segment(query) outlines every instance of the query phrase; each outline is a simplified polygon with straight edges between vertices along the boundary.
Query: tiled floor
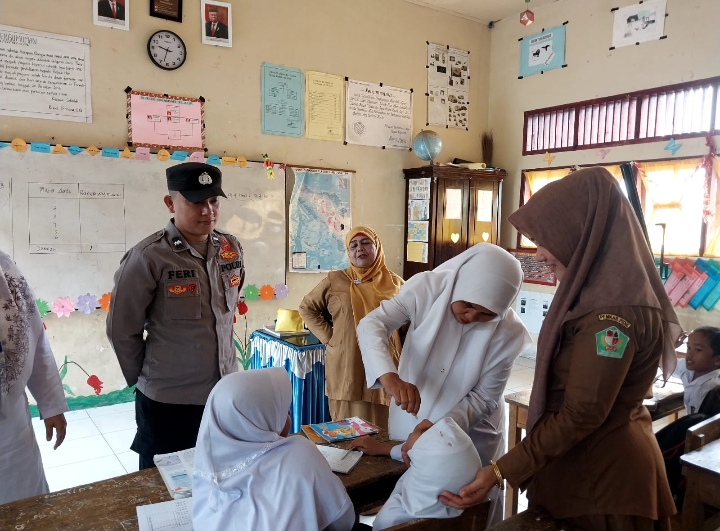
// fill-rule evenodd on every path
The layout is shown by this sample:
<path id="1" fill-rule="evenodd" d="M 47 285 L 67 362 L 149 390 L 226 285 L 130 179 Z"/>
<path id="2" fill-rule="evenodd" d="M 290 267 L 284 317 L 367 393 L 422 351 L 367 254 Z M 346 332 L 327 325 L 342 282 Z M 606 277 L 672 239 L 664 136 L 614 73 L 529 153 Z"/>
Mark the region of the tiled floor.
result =
<path id="1" fill-rule="evenodd" d="M 134 403 L 128 403 L 66 413 L 66 418 L 68 423 L 66 439 L 57 450 L 53 450 L 54 441 L 46 442 L 44 423 L 37 418 L 32 421 L 40 449 L 47 480 L 51 491 L 56 491 L 121 475 L 138 470 L 138 455 L 128 449 L 135 434 Z"/>

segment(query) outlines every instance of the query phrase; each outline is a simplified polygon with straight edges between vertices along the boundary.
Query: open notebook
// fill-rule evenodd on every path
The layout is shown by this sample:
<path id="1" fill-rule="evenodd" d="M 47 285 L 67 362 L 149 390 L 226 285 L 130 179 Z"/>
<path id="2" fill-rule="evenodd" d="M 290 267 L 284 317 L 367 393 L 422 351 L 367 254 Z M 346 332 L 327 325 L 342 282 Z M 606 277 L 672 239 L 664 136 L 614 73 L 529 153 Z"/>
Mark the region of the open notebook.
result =
<path id="1" fill-rule="evenodd" d="M 339 473 L 347 474 L 355 467 L 362 457 L 362 452 L 337 448 L 328 446 L 318 445 L 317 448 L 325 458 L 333 471 Z"/>

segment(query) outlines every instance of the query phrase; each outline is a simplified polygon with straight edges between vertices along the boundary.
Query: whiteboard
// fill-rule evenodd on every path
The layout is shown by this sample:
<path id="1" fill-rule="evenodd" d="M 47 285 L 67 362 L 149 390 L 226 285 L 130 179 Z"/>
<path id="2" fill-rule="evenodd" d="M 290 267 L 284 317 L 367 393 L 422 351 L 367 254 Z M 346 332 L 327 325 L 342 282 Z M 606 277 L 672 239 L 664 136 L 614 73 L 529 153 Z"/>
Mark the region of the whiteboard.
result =
<path id="1" fill-rule="evenodd" d="M 91 155 L 86 152 L 76 155 L 55 155 L 32 152 L 17 153 L 8 148 L 0 152 L 0 249 L 12 256 L 39 297 L 52 303 L 59 297 L 70 297 L 73 301 L 87 293 L 99 296 L 112 290 L 114 274 L 124 253 L 144 238 L 165 227 L 171 215 L 162 201 L 167 192 L 165 171 L 173 162 L 125 160 Z M 218 227 L 237 236 L 243 246 L 246 266 L 246 284 L 259 286 L 285 284 L 286 255 L 285 172 L 279 165 L 275 165 L 275 179 L 268 179 L 262 163 L 248 163 L 246 167 L 222 166 L 224 190 L 229 199 L 222 199 Z"/>

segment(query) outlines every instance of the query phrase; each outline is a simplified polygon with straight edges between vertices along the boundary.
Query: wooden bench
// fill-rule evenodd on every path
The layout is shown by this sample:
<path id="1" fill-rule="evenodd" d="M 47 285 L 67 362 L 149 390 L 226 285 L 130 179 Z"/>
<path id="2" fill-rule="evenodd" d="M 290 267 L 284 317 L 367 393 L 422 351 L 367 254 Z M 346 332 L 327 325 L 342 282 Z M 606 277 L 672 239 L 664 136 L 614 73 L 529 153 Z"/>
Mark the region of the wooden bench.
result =
<path id="1" fill-rule="evenodd" d="M 455 518 L 449 519 L 422 519 L 416 520 L 388 528 L 384 531 L 481 531 L 486 529 L 490 505 L 490 501 L 486 500 L 485 502 L 471 507 L 463 512 L 463 514 Z"/>
<path id="2" fill-rule="evenodd" d="M 509 518 L 489 528 L 488 531 L 580 531 L 579 529 L 564 522 L 555 520 L 544 511 L 540 509 L 533 508 Z"/>
<path id="3" fill-rule="evenodd" d="M 709 512 L 712 516 L 710 529 L 716 529 L 720 524 L 720 414 L 688 429 L 685 447 L 685 454 L 680 459 L 683 466 L 683 473 L 687 479 L 687 486 L 682 511 L 684 531 L 700 531 L 707 529 Z"/>

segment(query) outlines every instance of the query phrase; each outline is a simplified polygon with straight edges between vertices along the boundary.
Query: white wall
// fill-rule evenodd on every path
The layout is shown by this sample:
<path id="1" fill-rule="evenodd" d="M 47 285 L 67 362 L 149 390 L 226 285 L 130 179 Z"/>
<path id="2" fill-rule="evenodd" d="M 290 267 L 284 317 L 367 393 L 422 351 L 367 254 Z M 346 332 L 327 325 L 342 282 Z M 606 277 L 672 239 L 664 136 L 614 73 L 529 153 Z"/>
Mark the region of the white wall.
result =
<path id="1" fill-rule="evenodd" d="M 1 0 L 0 24 L 89 38 L 91 45 L 93 124 L 0 117 L 0 141 L 19 137 L 29 141 L 122 148 L 127 143 L 124 88 L 205 98 L 207 147 L 211 153 L 239 155 L 258 161 L 265 152 L 276 162 L 356 170 L 352 189 L 353 223 L 373 226 L 382 239 L 390 268 L 402 273 L 404 211 L 404 183 L 402 169 L 426 164 L 409 152 L 348 145 L 323 141 L 261 135 L 260 130 L 260 65 L 265 62 L 347 76 L 355 79 L 414 89 L 414 131 L 419 131 L 426 124 L 426 41 L 442 43 L 471 51 L 470 131 L 439 129 L 445 144 L 442 160 L 480 158 L 480 133 L 486 129 L 489 82 L 490 32 L 485 26 L 398 0 L 313 0 L 233 1 L 233 49 L 205 46 L 200 43 L 200 0 L 185 0 L 183 24 L 148 17 L 148 0 L 131 0 L 129 32 L 93 26 L 91 0 Z M 116 363 L 103 334 L 101 318 L 74 314 L 69 319 L 45 318 L 58 360 L 67 355 L 90 366 L 92 373 L 104 373 L 108 391 L 123 386 Z M 188 47 L 188 62 L 177 72 L 165 72 L 150 64 L 145 47 L 152 32 L 168 28 L 181 36 Z M 287 276 L 291 295 L 283 301 L 250 303 L 250 330 L 272 321 L 278 307 L 296 308 L 301 298 L 321 280 L 322 276 L 293 274 Z M 84 380 L 67 375 L 71 385 L 84 390 Z M 148 235 L 159 227 L 147 226 Z M 157 208 L 164 209 L 159 196 Z"/>
<path id="2" fill-rule="evenodd" d="M 494 135 L 494 164 L 506 169 L 509 174 L 503 188 L 503 219 L 501 239 L 503 246 L 516 247 L 516 231 L 507 221 L 507 216 L 519 207 L 521 170 L 548 167 L 541 155 L 522 156 L 523 112 L 531 110 L 720 75 L 720 60 L 717 56 L 720 45 L 720 2 L 716 0 L 668 0 L 665 27 L 667 39 L 611 50 L 613 8 L 634 4 L 636 0 L 560 0 L 534 9 L 536 22 L 528 27 L 522 26 L 515 16 L 501 21 L 491 31 L 491 50 L 489 123 Z M 560 24 L 567 21 L 566 68 L 518 79 L 520 38 Z M 553 153 L 556 157 L 550 167 L 665 158 L 669 156 L 665 141 L 612 148 L 604 160 L 599 157 L 597 149 Z M 701 323 L 720 323 L 720 311 L 709 312 L 677 309 L 683 325 L 689 330 Z M 679 140 L 683 145 L 676 157 L 700 156 L 707 154 L 704 138 Z M 526 283 L 525 290 L 551 291 Z"/>

